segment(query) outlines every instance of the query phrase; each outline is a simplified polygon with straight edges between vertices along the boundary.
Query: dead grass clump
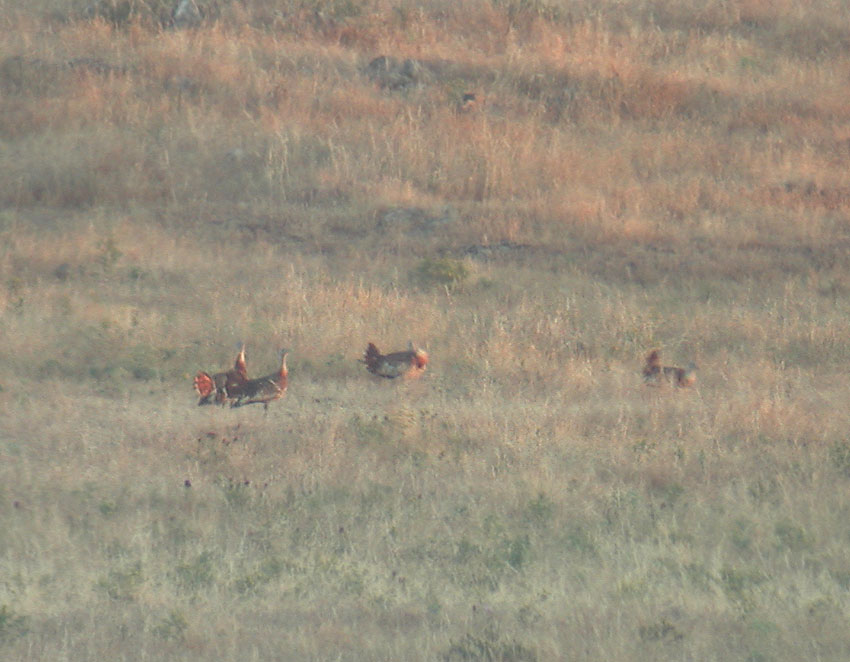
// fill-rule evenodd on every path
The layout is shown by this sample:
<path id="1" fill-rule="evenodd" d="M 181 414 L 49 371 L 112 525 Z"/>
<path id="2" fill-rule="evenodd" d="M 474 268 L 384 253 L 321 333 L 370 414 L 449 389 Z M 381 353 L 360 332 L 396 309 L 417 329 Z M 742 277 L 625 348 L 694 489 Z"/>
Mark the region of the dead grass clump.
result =
<path id="1" fill-rule="evenodd" d="M 5 97 L 12 96 L 41 97 L 49 94 L 50 96 L 66 94 L 70 80 L 70 69 L 62 64 L 35 57 L 19 55 L 5 57 L 0 64 L 0 88 L 3 92 Z"/>
<path id="2" fill-rule="evenodd" d="M 7 204 L 23 207 L 38 205 L 58 206 L 72 209 L 131 198 L 140 193 L 144 198 L 159 197 L 165 193 L 145 172 L 145 158 L 140 151 L 141 147 L 132 137 L 117 131 L 88 129 L 77 132 L 48 133 L 17 144 L 13 160 L 8 152 L 6 158 L 10 174 L 0 189 L 0 198 Z M 145 181 L 150 188 L 145 192 Z"/>
<path id="3" fill-rule="evenodd" d="M 89 5 L 81 15 L 87 19 L 99 19 L 116 27 L 125 27 L 136 22 L 150 29 L 162 28 L 171 25 L 175 7 L 175 3 L 168 0 L 98 0 Z M 198 2 L 206 9 L 208 5 L 218 4 L 215 2 Z"/>
<path id="4" fill-rule="evenodd" d="M 535 649 L 498 631 L 495 626 L 491 626 L 478 633 L 468 632 L 458 639 L 451 642 L 448 648 L 442 655 L 442 659 L 448 662 L 456 662 L 468 660 L 502 660 L 506 662 L 535 662 L 540 659 Z"/>
<path id="5" fill-rule="evenodd" d="M 790 57 L 818 61 L 846 53 L 850 42 L 850 32 L 845 25 L 848 17 L 847 7 L 836 6 L 825 14 L 811 15 L 801 20 L 788 21 L 785 15 L 779 12 L 768 18 L 763 12 L 760 17 L 753 13 L 742 14 L 742 21 L 748 25 L 757 28 L 756 38 Z"/>
<path id="6" fill-rule="evenodd" d="M 449 291 L 462 289 L 470 274 L 469 269 L 463 262 L 447 258 L 439 259 L 426 259 L 420 262 L 411 273 L 412 280 L 423 287 L 439 286 Z"/>
<path id="7" fill-rule="evenodd" d="M 631 119 L 645 119 L 654 120 L 671 117 L 695 114 L 706 116 L 715 110 L 711 92 L 702 83 L 669 77 L 659 78 L 645 72 L 633 80 L 628 81 L 621 93 L 619 110 Z"/>

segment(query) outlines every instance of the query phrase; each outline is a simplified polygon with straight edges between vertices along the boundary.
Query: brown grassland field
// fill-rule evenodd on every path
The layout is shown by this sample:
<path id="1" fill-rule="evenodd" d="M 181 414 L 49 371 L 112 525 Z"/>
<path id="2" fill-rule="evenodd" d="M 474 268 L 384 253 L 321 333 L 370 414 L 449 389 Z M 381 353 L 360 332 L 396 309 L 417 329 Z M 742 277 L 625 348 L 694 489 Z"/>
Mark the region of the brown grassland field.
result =
<path id="1" fill-rule="evenodd" d="M 167 0 L 0 0 L 0 660 L 126 660 L 747 661 L 850 660 L 850 7 L 838 0 L 226 0 L 200 3 L 204 20 L 194 28 L 171 25 Z M 291 347 L 289 393 L 267 409 L 198 407 L 191 376 L 232 366 L 238 342 L 245 341 L 252 376 L 273 371 L 279 347 Z M 409 338 L 426 348 L 431 360 L 423 378 L 400 383 L 372 377 L 358 361 L 369 340 L 386 350 L 404 349 Z M 653 347 L 672 365 L 699 364 L 699 382 L 690 389 L 645 386 L 640 368 Z"/>

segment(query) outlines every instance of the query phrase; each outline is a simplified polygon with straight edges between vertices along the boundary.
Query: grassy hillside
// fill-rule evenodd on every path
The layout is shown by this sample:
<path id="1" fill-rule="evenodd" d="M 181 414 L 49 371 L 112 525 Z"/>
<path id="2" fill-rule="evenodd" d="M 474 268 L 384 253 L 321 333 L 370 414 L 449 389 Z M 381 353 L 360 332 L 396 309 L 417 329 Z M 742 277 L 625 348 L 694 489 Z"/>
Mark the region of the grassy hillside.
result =
<path id="1" fill-rule="evenodd" d="M 850 103 L 850 10 L 839 2 L 433 0 L 272 0 L 199 2 L 203 21 L 195 27 L 172 26 L 169 1 L 0 0 L 0 589 L 0 657 L 5 660 L 420 660 L 525 662 L 551 660 L 844 661 L 850 656 L 850 409 Z M 289 393 L 268 409 L 195 407 L 192 374 L 231 366 L 240 340 L 246 342 L 251 375 L 273 371 L 279 347 L 291 347 Z M 422 380 L 401 384 L 374 379 L 357 361 L 369 340 L 388 350 L 404 348 L 409 338 L 428 349 L 432 362 Z M 699 364 L 695 388 L 647 387 L 640 376 L 644 357 L 659 347 L 666 364 Z"/>

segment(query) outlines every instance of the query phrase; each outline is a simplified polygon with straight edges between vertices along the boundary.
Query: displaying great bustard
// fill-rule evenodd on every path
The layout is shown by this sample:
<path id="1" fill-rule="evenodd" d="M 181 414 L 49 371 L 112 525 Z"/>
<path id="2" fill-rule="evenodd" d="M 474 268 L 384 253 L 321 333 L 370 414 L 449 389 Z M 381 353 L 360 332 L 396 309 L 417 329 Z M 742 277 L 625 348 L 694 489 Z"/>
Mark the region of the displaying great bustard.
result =
<path id="1" fill-rule="evenodd" d="M 194 387 L 200 397 L 198 405 L 218 404 L 222 405 L 238 396 L 243 385 L 248 382 L 247 366 L 245 356 L 245 346 L 243 343 L 235 361 L 233 369 L 223 372 L 216 373 L 211 375 L 204 371 L 198 372 L 194 379 Z"/>
<path id="2" fill-rule="evenodd" d="M 248 380 L 240 386 L 239 394 L 231 403 L 231 407 L 239 407 L 251 404 L 263 404 L 264 409 L 268 410 L 268 403 L 281 398 L 285 394 L 288 383 L 288 372 L 286 361 L 288 350 L 280 350 L 281 362 L 279 370 L 267 376 Z"/>

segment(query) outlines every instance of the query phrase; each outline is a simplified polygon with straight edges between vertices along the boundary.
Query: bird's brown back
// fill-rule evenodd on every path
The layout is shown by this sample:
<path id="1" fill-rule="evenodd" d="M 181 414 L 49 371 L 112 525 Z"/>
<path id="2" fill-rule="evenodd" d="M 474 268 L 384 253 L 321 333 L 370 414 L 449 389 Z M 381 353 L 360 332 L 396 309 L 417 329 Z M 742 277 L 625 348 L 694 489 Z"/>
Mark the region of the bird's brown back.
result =
<path id="1" fill-rule="evenodd" d="M 696 381 L 696 365 L 692 362 L 685 369 L 677 366 L 663 366 L 661 363 L 659 350 L 653 350 L 647 357 L 643 373 L 644 378 L 647 383 L 658 384 L 663 381 L 667 381 L 681 387 L 688 387 L 693 385 Z"/>
<path id="2" fill-rule="evenodd" d="M 657 378 L 660 373 L 661 369 L 660 354 L 659 350 L 653 350 L 647 357 L 645 366 L 642 372 L 646 380 Z"/>
<path id="3" fill-rule="evenodd" d="M 369 372 L 378 376 L 390 379 L 398 377 L 410 378 L 419 376 L 424 370 L 428 362 L 428 356 L 423 350 L 414 348 L 412 341 L 409 350 L 393 352 L 383 356 L 373 343 L 369 343 L 365 352 L 363 360 Z"/>

